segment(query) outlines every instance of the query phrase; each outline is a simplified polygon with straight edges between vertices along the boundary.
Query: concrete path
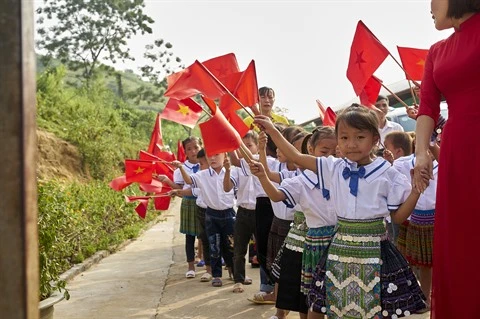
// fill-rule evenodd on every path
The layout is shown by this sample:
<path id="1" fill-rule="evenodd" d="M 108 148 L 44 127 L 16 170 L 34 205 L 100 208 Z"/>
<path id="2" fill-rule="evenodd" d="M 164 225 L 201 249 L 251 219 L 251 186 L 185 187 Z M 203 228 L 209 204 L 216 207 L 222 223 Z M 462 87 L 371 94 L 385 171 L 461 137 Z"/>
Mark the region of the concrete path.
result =
<path id="1" fill-rule="evenodd" d="M 200 277 L 204 272 L 204 268 L 197 268 L 197 277 L 193 279 L 185 279 L 186 266 L 183 235 L 179 233 L 179 200 L 174 200 L 169 211 L 164 214 L 165 220 L 155 225 L 136 240 L 120 251 L 105 258 L 99 263 L 76 277 L 67 286 L 71 295 L 71 300 L 61 302 L 55 306 L 54 319 L 110 319 L 133 318 L 151 319 L 170 318 L 214 319 L 221 318 L 268 318 L 276 312 L 272 305 L 254 305 L 246 299 L 257 292 L 259 284 L 259 270 L 247 264 L 247 275 L 253 279 L 253 285 L 245 286 L 245 292 L 241 294 L 232 293 L 233 281 L 228 279 L 228 273 L 224 272 L 223 288 L 213 288 L 210 283 L 200 283 Z M 410 318 L 421 319 L 429 318 L 429 314 L 411 316 Z M 288 318 L 299 318 L 298 314 L 292 313 Z"/>

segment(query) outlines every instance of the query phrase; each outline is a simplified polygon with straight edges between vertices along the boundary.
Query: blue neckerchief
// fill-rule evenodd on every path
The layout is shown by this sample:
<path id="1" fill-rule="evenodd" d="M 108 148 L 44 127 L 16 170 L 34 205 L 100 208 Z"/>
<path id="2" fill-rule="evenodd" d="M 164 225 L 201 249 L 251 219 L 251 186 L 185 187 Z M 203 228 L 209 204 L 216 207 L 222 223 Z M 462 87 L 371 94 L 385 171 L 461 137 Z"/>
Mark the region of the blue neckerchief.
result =
<path id="1" fill-rule="evenodd" d="M 346 180 L 350 178 L 349 186 L 350 190 L 350 193 L 356 197 L 358 192 L 358 186 L 359 178 L 363 178 L 365 175 L 366 171 L 364 167 L 363 166 L 358 169 L 358 171 L 353 171 L 349 169 L 351 168 L 345 167 L 342 173 L 343 178 Z"/>

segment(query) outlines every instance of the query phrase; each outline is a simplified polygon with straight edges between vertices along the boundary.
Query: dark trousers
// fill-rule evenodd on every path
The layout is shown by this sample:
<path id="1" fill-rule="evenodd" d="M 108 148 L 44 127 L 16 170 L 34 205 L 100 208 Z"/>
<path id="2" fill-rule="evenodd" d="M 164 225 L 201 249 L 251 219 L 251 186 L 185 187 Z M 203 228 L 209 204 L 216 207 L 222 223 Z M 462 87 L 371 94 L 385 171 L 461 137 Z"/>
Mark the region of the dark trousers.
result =
<path id="1" fill-rule="evenodd" d="M 243 283 L 245 280 L 245 265 L 246 261 L 245 256 L 246 255 L 251 237 L 255 232 L 255 210 L 249 210 L 242 207 L 238 207 L 237 213 L 235 221 L 234 232 L 234 279 L 235 283 Z"/>
<path id="2" fill-rule="evenodd" d="M 210 249 L 207 235 L 205 225 L 205 217 L 206 209 L 201 207 L 198 207 L 197 215 L 197 219 L 199 223 L 200 227 L 200 232 L 199 237 L 202 243 L 203 257 L 203 259 L 205 263 L 205 265 L 210 266 L 211 262 L 210 255 Z"/>
<path id="3" fill-rule="evenodd" d="M 187 262 L 194 262 L 195 260 L 195 242 L 196 236 L 185 234 L 186 238 L 185 250 L 186 252 Z"/>
<path id="4" fill-rule="evenodd" d="M 270 284 L 273 285 L 273 280 L 270 279 L 269 272 L 266 267 L 267 261 L 267 256 L 268 240 L 269 234 L 273 219 L 274 214 L 270 199 L 267 197 L 257 197 L 255 212 L 255 218 L 256 222 L 255 227 L 255 237 L 257 252 L 257 258 L 261 268 L 262 268 L 267 276 L 267 282 L 261 282 L 262 286 L 266 284 Z"/>
<path id="5" fill-rule="evenodd" d="M 213 277 L 222 277 L 222 264 L 221 257 L 223 256 L 226 265 L 234 272 L 233 261 L 233 239 L 235 215 L 233 208 L 225 210 L 216 210 L 209 208 L 207 208 L 205 216 L 205 222 L 206 230 L 210 247 L 210 251 L 212 274 Z"/>

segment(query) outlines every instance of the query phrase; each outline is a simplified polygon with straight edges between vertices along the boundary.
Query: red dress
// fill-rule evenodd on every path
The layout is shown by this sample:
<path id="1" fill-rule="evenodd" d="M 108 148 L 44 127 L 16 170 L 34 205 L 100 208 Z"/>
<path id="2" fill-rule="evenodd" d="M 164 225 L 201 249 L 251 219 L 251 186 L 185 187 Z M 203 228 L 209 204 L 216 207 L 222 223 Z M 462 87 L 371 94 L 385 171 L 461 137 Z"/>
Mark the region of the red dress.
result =
<path id="1" fill-rule="evenodd" d="M 465 21 L 449 38 L 432 45 L 427 58 L 424 76 L 421 87 L 421 102 L 419 115 L 428 115 L 436 120 L 440 111 L 439 104 L 441 95 L 445 96 L 448 106 L 449 117 L 442 133 L 434 230 L 432 304 L 432 318 L 480 318 L 480 302 L 478 298 L 480 286 L 480 152 L 480 12 Z"/>

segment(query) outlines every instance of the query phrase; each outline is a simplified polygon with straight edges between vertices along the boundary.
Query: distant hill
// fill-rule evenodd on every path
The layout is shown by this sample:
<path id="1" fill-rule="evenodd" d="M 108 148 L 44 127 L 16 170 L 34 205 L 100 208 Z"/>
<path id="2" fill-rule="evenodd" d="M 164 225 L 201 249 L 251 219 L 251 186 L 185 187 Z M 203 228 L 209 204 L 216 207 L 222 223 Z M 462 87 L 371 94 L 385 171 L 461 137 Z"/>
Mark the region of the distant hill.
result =
<path id="1" fill-rule="evenodd" d="M 148 88 L 156 92 L 164 91 L 166 87 L 160 90 L 150 83 L 141 79 L 141 77 L 132 70 L 120 71 L 115 71 L 121 75 L 121 82 L 124 98 L 133 106 L 139 109 L 148 110 L 152 110 L 158 112 L 162 110 L 166 103 L 166 99 L 162 97 L 158 102 L 151 102 L 141 96 L 148 95 Z M 103 73 L 103 77 L 107 87 L 112 90 L 115 94 L 120 95 L 119 82 L 117 76 L 111 75 L 106 71 L 99 71 Z M 80 86 L 80 78 L 81 70 L 73 71 L 67 69 L 67 74 L 65 78 L 66 83 L 76 87 Z M 42 61 L 42 56 L 36 53 L 37 73 L 38 75 L 44 72 L 46 68 Z M 58 66 L 61 62 L 57 60 L 53 60 L 50 62 L 52 66 Z"/>

